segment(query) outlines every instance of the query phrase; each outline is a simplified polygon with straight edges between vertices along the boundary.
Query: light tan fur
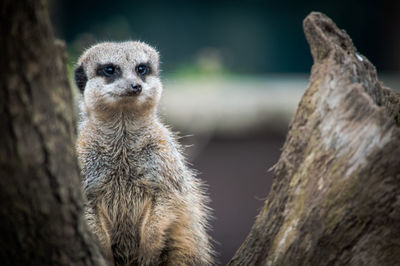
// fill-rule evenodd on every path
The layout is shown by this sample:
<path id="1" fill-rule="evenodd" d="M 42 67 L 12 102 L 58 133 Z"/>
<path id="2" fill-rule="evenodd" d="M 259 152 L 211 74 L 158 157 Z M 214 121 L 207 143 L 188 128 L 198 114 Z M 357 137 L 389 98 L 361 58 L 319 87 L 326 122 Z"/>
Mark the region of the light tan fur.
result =
<path id="1" fill-rule="evenodd" d="M 106 257 L 116 265 L 212 265 L 212 254 L 209 237 L 206 231 L 209 212 L 205 204 L 208 199 L 204 194 L 203 186 L 186 164 L 175 136 L 158 120 L 157 107 L 162 91 L 162 85 L 159 75 L 159 64 L 158 53 L 148 45 L 140 42 L 124 42 L 122 43 L 100 43 L 87 50 L 79 60 L 78 65 L 82 67 L 87 78 L 84 88 L 81 106 L 82 116 L 77 147 L 83 175 L 83 189 L 87 199 L 85 213 L 89 226 L 100 242 Z M 110 63 L 119 66 L 122 75 L 111 83 L 96 72 L 100 65 Z M 139 76 L 135 69 L 139 63 L 148 63 L 152 72 L 144 78 Z M 143 87 L 140 94 L 132 96 L 124 96 L 130 84 L 139 84 Z"/>

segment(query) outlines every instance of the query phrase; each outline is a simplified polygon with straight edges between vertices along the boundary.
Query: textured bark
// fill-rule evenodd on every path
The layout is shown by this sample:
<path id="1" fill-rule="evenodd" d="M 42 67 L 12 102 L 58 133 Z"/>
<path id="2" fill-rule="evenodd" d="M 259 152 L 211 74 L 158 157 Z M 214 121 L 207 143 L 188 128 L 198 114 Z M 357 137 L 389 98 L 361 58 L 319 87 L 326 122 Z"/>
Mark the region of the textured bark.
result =
<path id="1" fill-rule="evenodd" d="M 80 190 L 79 170 L 74 150 L 75 130 L 73 112 L 72 92 L 69 85 L 65 65 L 65 49 L 62 43 L 55 40 L 49 21 L 45 1 L 27 1 L 3 0 L 1 4 L 1 58 L 0 71 L 1 75 L 0 120 L 1 137 L 0 142 L 0 236 L 0 257 L 1 265 L 106 265 L 82 218 L 82 196 Z"/>
<path id="2" fill-rule="evenodd" d="M 314 61 L 309 85 L 301 101 L 289 131 L 280 159 L 274 167 L 274 184 L 263 209 L 258 216 L 248 237 L 232 259 L 229 265 L 398 265 L 400 258 L 400 133 L 399 123 L 400 97 L 378 81 L 375 68 L 364 56 L 358 54 L 349 37 L 344 31 L 339 30 L 331 20 L 321 13 L 311 13 L 304 21 L 304 29 Z"/>

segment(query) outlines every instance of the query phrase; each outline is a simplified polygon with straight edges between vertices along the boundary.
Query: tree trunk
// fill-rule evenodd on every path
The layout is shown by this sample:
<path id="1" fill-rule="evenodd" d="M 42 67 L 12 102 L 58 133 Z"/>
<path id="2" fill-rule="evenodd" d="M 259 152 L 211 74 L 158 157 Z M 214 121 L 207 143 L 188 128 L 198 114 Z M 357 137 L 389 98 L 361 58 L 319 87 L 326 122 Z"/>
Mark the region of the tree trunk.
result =
<path id="1" fill-rule="evenodd" d="M 289 131 L 280 159 L 274 167 L 274 182 L 272 190 L 249 235 L 232 259 L 229 265 L 399 265 L 400 259 L 400 97 L 378 81 L 375 68 L 364 56 L 358 54 L 350 39 L 344 31 L 339 30 L 332 21 L 321 13 L 311 13 L 304 21 L 304 29 L 314 61 L 310 83 L 301 101 Z"/>
<path id="2" fill-rule="evenodd" d="M 1 137 L 0 142 L 0 204 L 0 257 L 1 265 L 105 265 L 98 247 L 92 239 L 82 216 L 82 195 L 80 191 L 79 169 L 74 149 L 75 133 L 72 92 L 69 85 L 65 65 L 65 50 L 63 44 L 55 40 L 48 17 L 46 4 L 42 1 L 28 1 L 3 0 L 1 4 L 1 58 L 0 71 L 1 75 L 0 120 Z"/>

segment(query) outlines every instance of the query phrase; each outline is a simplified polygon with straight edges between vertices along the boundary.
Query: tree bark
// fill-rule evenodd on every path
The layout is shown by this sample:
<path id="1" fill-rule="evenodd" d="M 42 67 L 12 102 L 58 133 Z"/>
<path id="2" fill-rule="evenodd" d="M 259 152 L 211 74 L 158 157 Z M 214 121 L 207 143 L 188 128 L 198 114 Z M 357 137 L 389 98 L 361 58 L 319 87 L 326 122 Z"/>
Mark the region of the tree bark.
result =
<path id="1" fill-rule="evenodd" d="M 79 169 L 75 153 L 75 126 L 72 93 L 67 77 L 65 65 L 65 48 L 61 42 L 56 41 L 50 26 L 45 1 L 28 0 L 24 1 L 3 0 L 1 4 L 1 58 L 0 71 L 1 75 L 0 120 L 1 137 L 0 142 L 0 206 L 0 257 L 1 265 L 105 265 L 98 247 L 91 237 L 82 216 L 82 195 L 80 189 Z"/>
<path id="2" fill-rule="evenodd" d="M 348 35 L 337 27 L 331 20 L 321 13 L 311 13 L 304 21 L 303 25 L 314 61 L 309 85 L 301 101 L 288 133 L 280 159 L 274 167 L 274 184 L 265 204 L 247 238 L 228 265 L 398 265 L 400 259 L 400 97 L 378 81 L 375 68 L 366 58 L 358 53 Z"/>

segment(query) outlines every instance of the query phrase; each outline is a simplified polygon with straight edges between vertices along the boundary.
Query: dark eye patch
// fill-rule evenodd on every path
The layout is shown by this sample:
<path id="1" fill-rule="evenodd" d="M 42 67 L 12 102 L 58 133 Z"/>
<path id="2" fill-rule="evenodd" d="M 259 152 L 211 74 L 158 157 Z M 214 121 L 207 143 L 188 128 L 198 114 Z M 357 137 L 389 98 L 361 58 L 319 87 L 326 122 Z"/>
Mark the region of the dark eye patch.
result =
<path id="1" fill-rule="evenodd" d="M 96 71 L 96 75 L 98 76 L 105 77 L 107 81 L 108 82 L 112 82 L 117 79 L 121 76 L 121 71 L 120 67 L 110 63 L 106 64 L 103 64 L 98 66 Z"/>
<path id="2" fill-rule="evenodd" d="M 152 70 L 150 66 L 150 64 L 146 63 L 142 63 L 138 65 L 137 65 L 135 69 L 136 73 L 143 79 L 146 76 L 150 74 L 151 74 Z"/>

